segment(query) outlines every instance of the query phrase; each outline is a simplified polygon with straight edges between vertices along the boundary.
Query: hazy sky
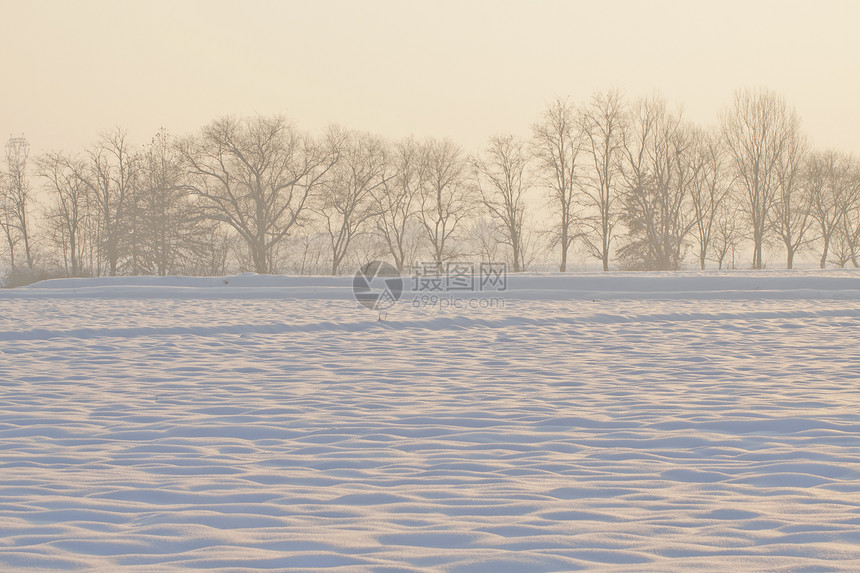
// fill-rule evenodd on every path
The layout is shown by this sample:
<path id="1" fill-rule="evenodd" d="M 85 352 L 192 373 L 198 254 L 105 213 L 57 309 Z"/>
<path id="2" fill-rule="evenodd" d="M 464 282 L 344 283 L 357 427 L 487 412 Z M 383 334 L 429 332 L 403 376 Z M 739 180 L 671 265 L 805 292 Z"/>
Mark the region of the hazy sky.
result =
<path id="1" fill-rule="evenodd" d="M 395 137 L 411 134 L 452 137 L 472 151 L 491 134 L 508 131 L 525 134 L 548 100 L 563 95 L 580 102 L 596 90 L 616 86 L 631 98 L 659 90 L 671 102 L 683 104 L 687 118 L 704 123 L 714 122 L 737 88 L 766 86 L 781 93 L 797 108 L 814 143 L 860 153 L 860 2 L 717 1 L 561 2 L 413 2 L 159 1 L 137 2 L 0 0 L 0 40 L 3 44 L 0 83 L 0 138 L 24 132 L 36 152 L 50 148 L 77 149 L 94 140 L 98 132 L 121 124 L 137 142 L 146 142 L 161 125 L 180 135 L 223 115 L 285 113 L 301 127 L 315 132 L 331 122 Z"/>

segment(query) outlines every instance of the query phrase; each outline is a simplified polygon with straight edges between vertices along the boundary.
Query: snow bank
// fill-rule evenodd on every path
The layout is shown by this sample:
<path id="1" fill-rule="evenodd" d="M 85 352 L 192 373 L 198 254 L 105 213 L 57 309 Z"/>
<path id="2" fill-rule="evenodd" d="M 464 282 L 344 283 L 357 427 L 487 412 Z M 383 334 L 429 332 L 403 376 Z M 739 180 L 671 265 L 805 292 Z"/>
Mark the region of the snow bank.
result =
<path id="1" fill-rule="evenodd" d="M 569 274 L 553 273 L 525 273 L 508 275 L 504 292 L 492 288 L 482 292 L 476 282 L 474 290 L 445 293 L 460 296 L 498 296 L 515 299 L 573 300 L 595 298 L 716 298 L 806 298 L 811 297 L 860 298 L 860 270 L 835 270 L 688 272 L 658 273 L 624 273 L 620 272 Z M 248 273 L 242 275 L 219 277 L 156 277 L 152 276 L 57 279 L 43 281 L 24 287 L 0 292 L 0 296 L 25 298 L 82 296 L 86 297 L 171 298 L 296 298 L 341 300 L 352 299 L 352 277 L 260 275 Z M 422 294 L 413 278 L 403 277 L 405 296 Z"/>

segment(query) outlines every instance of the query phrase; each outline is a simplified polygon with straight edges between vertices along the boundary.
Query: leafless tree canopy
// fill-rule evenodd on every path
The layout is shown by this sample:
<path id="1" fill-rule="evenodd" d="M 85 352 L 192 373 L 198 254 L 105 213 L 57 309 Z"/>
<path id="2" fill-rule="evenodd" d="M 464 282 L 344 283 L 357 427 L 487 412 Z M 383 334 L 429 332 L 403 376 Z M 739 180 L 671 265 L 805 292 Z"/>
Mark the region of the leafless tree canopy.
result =
<path id="1" fill-rule="evenodd" d="M 625 268 L 632 270 L 678 270 L 681 265 L 688 236 L 695 224 L 690 205 L 692 192 L 697 174 L 695 133 L 682 124 L 680 116 L 669 112 L 664 101 L 658 98 L 646 98 L 636 104 L 624 132 L 624 150 L 621 170 L 622 190 L 620 195 L 621 219 L 628 231 L 628 240 L 619 251 L 619 257 Z"/>
<path id="2" fill-rule="evenodd" d="M 411 137 L 394 144 L 388 155 L 387 176 L 382 178 L 381 185 L 371 191 L 375 204 L 375 230 L 385 244 L 387 251 L 398 271 L 404 271 L 407 265 L 417 257 L 420 244 L 420 233 L 417 212 L 422 190 L 426 184 L 427 172 L 427 147 Z"/>
<path id="3" fill-rule="evenodd" d="M 474 209 L 475 201 L 471 193 L 466 155 L 461 148 L 448 139 L 427 141 L 426 153 L 426 178 L 419 197 L 420 205 L 419 215 L 429 247 L 432 262 L 441 270 L 444 264 L 454 259 L 462 254 L 457 245 L 458 233 L 463 230 L 464 224 Z"/>
<path id="4" fill-rule="evenodd" d="M 584 135 L 586 159 L 590 170 L 585 180 L 581 201 L 584 214 L 581 220 L 583 239 L 590 253 L 601 261 L 604 271 L 609 270 L 610 251 L 618 222 L 618 186 L 623 154 L 623 145 L 625 125 L 627 121 L 626 110 L 622 102 L 620 92 L 608 91 L 595 94 L 587 105 L 582 108 L 579 117 L 580 127 Z"/>
<path id="5" fill-rule="evenodd" d="M 483 205 L 501 230 L 501 241 L 511 249 L 514 272 L 519 272 L 525 268 L 524 235 L 525 196 L 532 186 L 529 158 L 524 142 L 510 135 L 492 137 L 485 150 L 476 157 L 474 161 L 476 180 Z"/>
<path id="6" fill-rule="evenodd" d="M 753 245 L 752 268 L 763 268 L 763 247 L 772 229 L 770 212 L 780 193 L 781 184 L 790 180 L 782 180 L 779 173 L 798 161 L 799 157 L 788 159 L 788 154 L 802 154 L 802 144 L 796 141 L 799 137 L 799 119 L 782 98 L 769 91 L 741 91 L 736 94 L 733 105 L 724 118 L 723 131 L 727 150 L 731 159 L 743 199 L 741 206 L 747 219 L 747 226 Z"/>
<path id="7" fill-rule="evenodd" d="M 719 134 L 714 132 L 708 132 L 696 127 L 690 127 L 691 147 L 688 152 L 690 181 L 689 189 L 695 237 L 699 267 L 703 270 L 712 254 L 712 245 L 718 234 L 722 238 L 720 225 L 721 215 L 725 214 L 731 188 L 726 156 Z M 717 259 L 721 269 L 725 253 Z M 726 245 L 724 240 L 721 245 Z"/>
<path id="8" fill-rule="evenodd" d="M 368 222 L 380 214 L 379 204 L 374 193 L 383 186 L 390 175 L 386 173 L 387 150 L 383 139 L 364 133 L 349 133 L 333 127 L 328 136 L 328 144 L 331 148 L 331 155 L 339 158 L 322 182 L 320 200 L 317 211 L 323 220 L 331 248 L 331 274 L 337 274 L 355 238 L 368 229 Z"/>
<path id="9" fill-rule="evenodd" d="M 31 219 L 31 189 L 26 175 L 29 146 L 25 138 L 11 138 L 6 146 L 6 162 L 7 170 L 2 179 L 0 190 L 0 225 L 6 238 L 11 260 L 11 267 L 15 267 L 15 253 L 20 244 L 27 268 L 31 272 L 34 268 L 32 223 Z"/>
<path id="10" fill-rule="evenodd" d="M 181 154 L 188 166 L 191 190 L 200 198 L 201 207 L 207 217 L 229 225 L 245 242 L 256 272 L 265 273 L 273 270 L 272 259 L 273 250 L 300 222 L 312 193 L 319 186 L 337 160 L 338 146 L 320 145 L 307 136 L 298 132 L 282 117 L 237 120 L 225 118 L 213 122 L 198 135 L 187 139 L 181 146 Z"/>
<path id="11" fill-rule="evenodd" d="M 810 145 L 795 111 L 778 94 L 765 90 L 740 90 L 712 128 L 691 124 L 659 95 L 632 100 L 610 89 L 579 103 L 561 97 L 549 102 L 537 116 L 526 140 L 511 134 L 494 135 L 472 155 L 451 140 L 409 137 L 398 141 L 334 126 L 316 137 L 301 131 L 283 117 L 220 118 L 188 136 L 176 138 L 162 129 L 145 146 L 134 145 L 121 127 L 101 133 L 92 145 L 78 152 L 52 151 L 30 159 L 24 137 L 10 138 L 0 176 L 0 254 L 8 285 L 39 276 L 89 276 L 127 274 L 222 274 L 238 271 L 344 274 L 373 259 L 387 259 L 404 273 L 418 263 L 439 270 L 462 259 L 507 262 L 512 273 L 552 262 L 562 271 L 591 263 L 607 269 L 672 270 L 688 267 L 765 267 L 768 257 L 789 267 L 813 257 L 819 265 L 858 266 L 860 245 L 860 167 L 855 157 L 833 150 L 816 150 Z"/>
<path id="12" fill-rule="evenodd" d="M 568 253 L 576 237 L 577 219 L 577 198 L 580 194 L 583 183 L 580 173 L 582 167 L 580 163 L 584 160 L 583 147 L 585 135 L 575 109 L 568 101 L 559 99 L 550 104 L 543 113 L 540 121 L 532 125 L 533 139 L 533 152 L 538 168 L 537 173 L 549 196 L 548 207 L 556 216 L 551 228 L 552 244 L 558 246 L 560 253 L 559 271 L 563 272 L 567 270 Z"/>
<path id="13" fill-rule="evenodd" d="M 88 243 L 92 238 L 86 233 L 91 226 L 93 202 L 89 186 L 83 181 L 86 167 L 84 160 L 59 152 L 53 152 L 41 156 L 37 163 L 37 173 L 42 178 L 49 193 L 49 206 L 46 212 L 46 229 L 52 241 L 58 246 L 62 256 L 63 271 L 70 276 L 81 276 L 87 273 L 90 262 L 87 257 Z"/>

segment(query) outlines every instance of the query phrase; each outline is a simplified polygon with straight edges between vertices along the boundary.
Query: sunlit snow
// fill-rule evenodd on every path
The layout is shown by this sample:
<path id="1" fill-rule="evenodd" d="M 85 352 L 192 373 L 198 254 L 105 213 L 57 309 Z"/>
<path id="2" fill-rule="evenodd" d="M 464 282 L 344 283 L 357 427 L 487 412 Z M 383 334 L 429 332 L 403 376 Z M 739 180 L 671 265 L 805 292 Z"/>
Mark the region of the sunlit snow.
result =
<path id="1" fill-rule="evenodd" d="M 0 568 L 88 569 L 149 571 L 243 569 L 362 571 L 567 571 L 592 568 L 636 571 L 777 569 L 856 570 L 860 563 L 860 272 L 806 272 L 544 275 L 510 277 L 502 308 L 414 308 L 410 291 L 382 319 L 353 300 L 350 279 L 311 277 L 137 278 L 50 281 L 0 294 Z"/>

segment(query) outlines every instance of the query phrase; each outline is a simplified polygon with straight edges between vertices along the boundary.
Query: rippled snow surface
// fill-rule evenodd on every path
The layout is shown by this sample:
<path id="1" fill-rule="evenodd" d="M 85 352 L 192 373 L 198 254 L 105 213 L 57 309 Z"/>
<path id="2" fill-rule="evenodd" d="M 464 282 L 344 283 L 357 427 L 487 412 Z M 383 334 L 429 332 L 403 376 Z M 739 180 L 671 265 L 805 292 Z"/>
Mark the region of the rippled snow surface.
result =
<path id="1" fill-rule="evenodd" d="M 157 284 L 137 292 L 102 286 L 86 297 L 86 288 L 0 297 L 0 569 L 197 570 L 467 571 L 680 570 L 860 570 L 860 293 L 849 291 L 758 297 L 728 292 L 609 297 L 511 296 L 502 309 L 427 311 L 400 304 L 383 321 L 345 296 L 273 297 L 258 289 L 228 296 L 160 293 Z"/>

